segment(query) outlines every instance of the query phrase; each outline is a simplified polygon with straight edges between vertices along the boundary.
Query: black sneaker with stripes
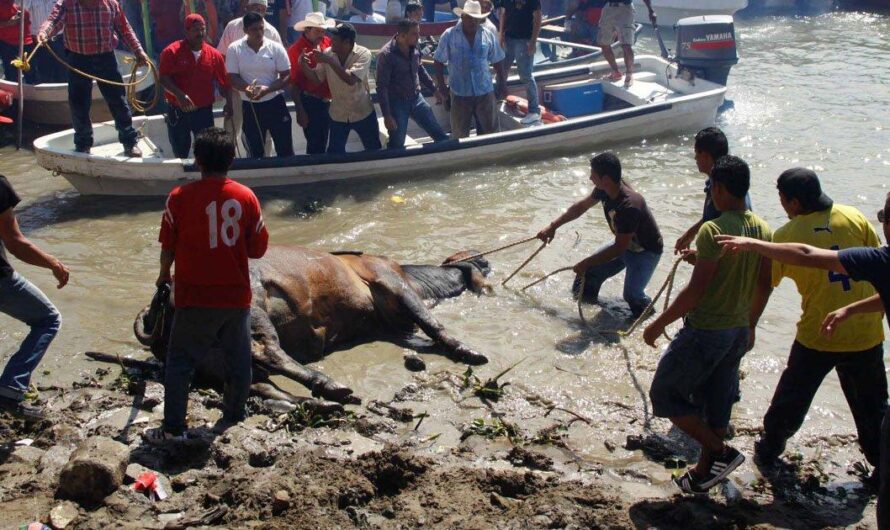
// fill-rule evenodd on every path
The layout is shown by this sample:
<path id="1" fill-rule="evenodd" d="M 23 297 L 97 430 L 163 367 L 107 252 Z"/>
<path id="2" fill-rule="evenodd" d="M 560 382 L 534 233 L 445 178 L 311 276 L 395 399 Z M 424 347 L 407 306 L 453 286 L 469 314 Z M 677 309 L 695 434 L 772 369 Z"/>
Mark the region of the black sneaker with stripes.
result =
<path id="1" fill-rule="evenodd" d="M 708 475 L 702 478 L 699 484 L 701 488 L 709 489 L 721 481 L 725 478 L 742 463 L 744 462 L 745 458 L 740 452 L 730 446 L 726 446 L 724 453 L 714 459 L 708 471 Z"/>

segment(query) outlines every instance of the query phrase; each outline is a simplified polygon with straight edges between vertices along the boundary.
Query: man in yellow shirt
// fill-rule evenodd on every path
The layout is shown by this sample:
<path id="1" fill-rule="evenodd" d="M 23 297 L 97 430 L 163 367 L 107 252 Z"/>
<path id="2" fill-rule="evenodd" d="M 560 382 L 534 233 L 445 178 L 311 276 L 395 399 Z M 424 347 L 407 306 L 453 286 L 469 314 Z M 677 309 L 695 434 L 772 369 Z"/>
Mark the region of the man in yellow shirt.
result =
<path id="1" fill-rule="evenodd" d="M 876 467 L 879 461 L 880 429 L 888 398 L 882 343 L 884 337 L 880 312 L 856 315 L 839 325 L 831 338 L 820 334 L 820 326 L 827 313 L 875 295 L 875 289 L 867 282 L 858 282 L 843 274 L 773 261 L 771 281 L 760 279 L 752 313 L 752 324 L 756 324 L 773 288 L 786 277 L 794 281 L 802 298 L 802 314 L 786 368 L 782 374 L 764 420 L 764 433 L 755 446 L 755 460 L 764 465 L 774 464 L 785 448 L 787 440 L 798 431 L 824 378 L 832 369 L 836 370 L 857 428 L 860 445 L 868 461 Z M 777 182 L 780 202 L 791 220 L 774 233 L 773 243 L 802 243 L 828 250 L 879 246 L 878 236 L 866 218 L 855 208 L 836 204 L 822 191 L 817 175 L 809 169 L 795 168 L 782 172 Z"/>

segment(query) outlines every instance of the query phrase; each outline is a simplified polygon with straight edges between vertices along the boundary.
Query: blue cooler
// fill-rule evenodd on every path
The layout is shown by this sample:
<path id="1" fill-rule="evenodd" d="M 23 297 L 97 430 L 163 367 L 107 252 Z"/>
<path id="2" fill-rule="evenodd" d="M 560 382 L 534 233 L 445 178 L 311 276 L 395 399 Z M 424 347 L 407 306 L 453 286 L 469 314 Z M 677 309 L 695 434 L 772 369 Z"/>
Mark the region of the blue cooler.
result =
<path id="1" fill-rule="evenodd" d="M 597 80 L 583 80 L 545 86 L 542 90 L 542 103 L 552 112 L 558 113 L 570 118 L 602 112 L 604 103 L 604 93 L 601 82 Z"/>

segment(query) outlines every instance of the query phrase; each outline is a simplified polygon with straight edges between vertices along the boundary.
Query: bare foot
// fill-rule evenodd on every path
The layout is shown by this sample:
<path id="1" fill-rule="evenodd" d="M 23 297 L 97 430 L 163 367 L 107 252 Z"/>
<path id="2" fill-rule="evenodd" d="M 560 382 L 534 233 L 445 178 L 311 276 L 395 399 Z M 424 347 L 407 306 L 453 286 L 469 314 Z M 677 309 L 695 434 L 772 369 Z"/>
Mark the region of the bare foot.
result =
<path id="1" fill-rule="evenodd" d="M 617 81 L 621 80 L 623 76 L 622 75 L 619 71 L 615 70 L 613 70 L 607 77 L 608 80 L 613 81 Z"/>

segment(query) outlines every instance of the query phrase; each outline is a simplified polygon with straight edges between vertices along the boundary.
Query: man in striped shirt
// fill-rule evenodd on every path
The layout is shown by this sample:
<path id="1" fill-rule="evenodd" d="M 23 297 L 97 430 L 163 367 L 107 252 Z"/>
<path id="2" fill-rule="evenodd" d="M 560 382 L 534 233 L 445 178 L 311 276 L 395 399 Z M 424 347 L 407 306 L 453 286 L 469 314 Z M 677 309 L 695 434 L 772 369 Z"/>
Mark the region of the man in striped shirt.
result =
<path id="1" fill-rule="evenodd" d="M 139 64 L 147 64 L 149 59 L 143 50 L 117 0 L 59 0 L 42 26 L 37 37 L 40 42 L 44 42 L 62 30 L 68 63 L 74 68 L 105 80 L 121 83 L 122 79 L 114 52 L 120 36 L 135 55 Z M 90 110 L 92 99 L 92 81 L 85 76 L 72 72 L 69 77 L 69 102 L 75 134 L 74 139 L 76 152 L 89 153 L 93 143 L 92 124 L 90 120 Z M 132 125 L 132 115 L 122 86 L 99 83 L 100 90 L 114 118 L 119 140 L 124 147 L 124 155 L 130 157 L 141 157 L 142 153 L 136 145 L 139 136 Z"/>

